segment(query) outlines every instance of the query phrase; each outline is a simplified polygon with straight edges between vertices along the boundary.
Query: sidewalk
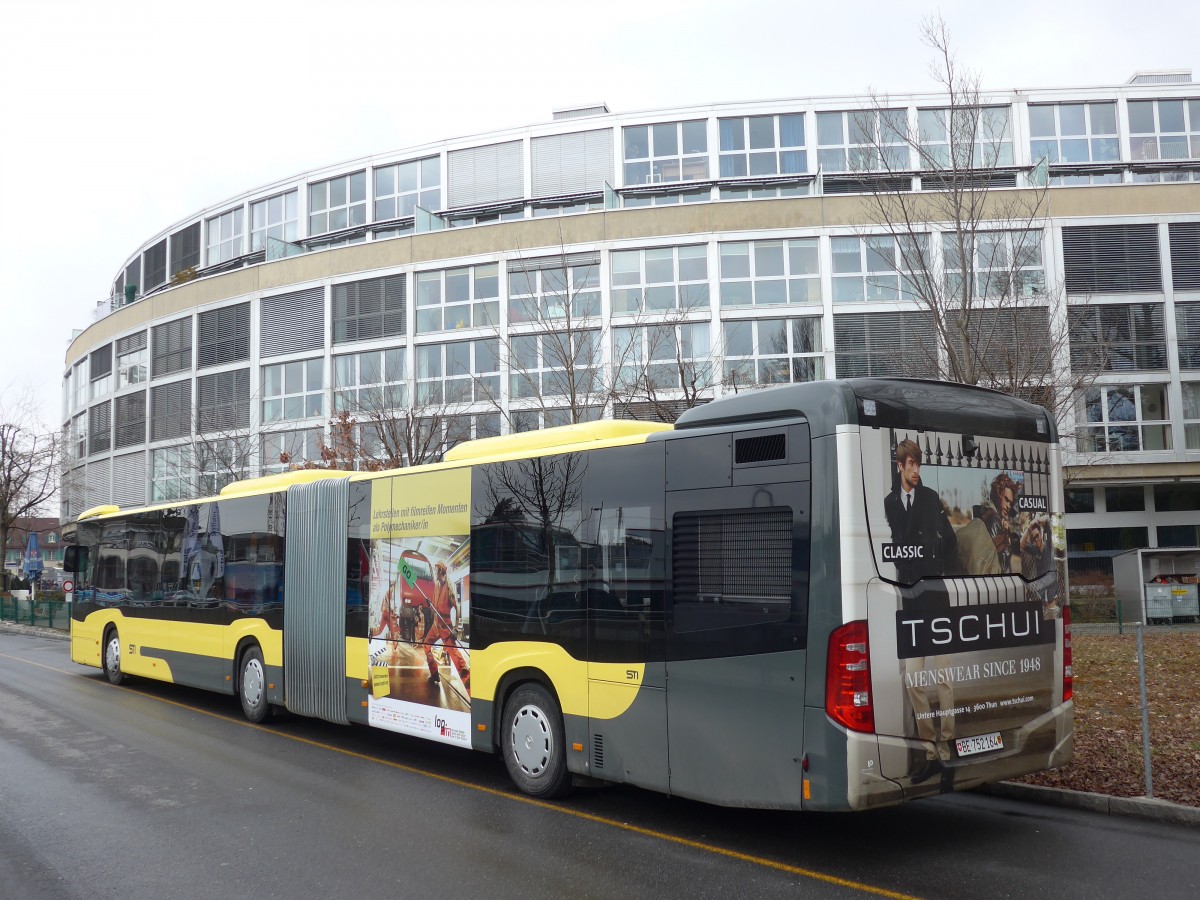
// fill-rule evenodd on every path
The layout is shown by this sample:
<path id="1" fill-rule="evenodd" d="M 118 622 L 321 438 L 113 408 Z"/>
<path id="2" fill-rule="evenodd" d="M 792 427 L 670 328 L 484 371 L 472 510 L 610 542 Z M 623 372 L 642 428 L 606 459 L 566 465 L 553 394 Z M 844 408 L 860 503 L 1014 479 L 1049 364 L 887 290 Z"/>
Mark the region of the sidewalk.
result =
<path id="1" fill-rule="evenodd" d="M 1137 818 L 1169 824 L 1200 827 L 1200 808 L 1187 806 L 1153 798 L 1139 797 L 1127 798 L 1010 782 L 1000 782 L 977 788 L 979 792 L 996 796 L 1105 814 Z M 0 621 L 0 632 L 29 634 L 58 640 L 69 640 L 67 631 Z M 1162 629 L 1200 631 L 1200 625 L 1179 625 L 1175 626 L 1153 626 Z M 1081 626 L 1089 630 L 1111 627 L 1112 631 L 1095 633 L 1116 633 L 1117 625 Z"/>

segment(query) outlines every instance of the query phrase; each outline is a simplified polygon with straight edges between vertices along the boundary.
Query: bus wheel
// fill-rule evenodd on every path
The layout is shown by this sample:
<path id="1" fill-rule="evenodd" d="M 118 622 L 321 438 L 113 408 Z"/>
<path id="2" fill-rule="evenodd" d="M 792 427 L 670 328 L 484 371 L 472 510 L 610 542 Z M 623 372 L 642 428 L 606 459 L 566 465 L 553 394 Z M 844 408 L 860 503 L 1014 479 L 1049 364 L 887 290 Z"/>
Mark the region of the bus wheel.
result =
<path id="1" fill-rule="evenodd" d="M 108 631 L 103 649 L 102 668 L 108 680 L 114 685 L 119 685 L 126 679 L 120 668 L 121 646 L 119 635 L 115 627 Z"/>
<path id="2" fill-rule="evenodd" d="M 542 798 L 560 797 L 569 792 L 570 778 L 567 770 L 562 716 L 558 704 L 545 688 L 536 683 L 524 684 L 512 693 L 505 706 L 501 740 L 504 758 L 510 776 L 519 789 L 529 795 Z"/>
<path id="3" fill-rule="evenodd" d="M 269 717 L 270 707 L 267 698 L 267 687 L 261 650 L 256 646 L 251 646 L 242 654 L 239 681 L 239 696 L 245 717 L 252 723 L 262 723 Z"/>

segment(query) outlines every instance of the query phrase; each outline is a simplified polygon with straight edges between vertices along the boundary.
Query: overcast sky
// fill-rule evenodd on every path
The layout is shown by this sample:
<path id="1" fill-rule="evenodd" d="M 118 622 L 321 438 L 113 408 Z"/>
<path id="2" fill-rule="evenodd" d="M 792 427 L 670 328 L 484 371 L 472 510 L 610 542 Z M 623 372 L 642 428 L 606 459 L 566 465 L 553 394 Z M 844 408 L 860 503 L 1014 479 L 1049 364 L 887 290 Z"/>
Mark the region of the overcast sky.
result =
<path id="1" fill-rule="evenodd" d="M 603 100 L 614 113 L 711 102 L 931 90 L 930 53 L 920 42 L 919 21 L 938 6 L 901 0 L 839 3 L 636 0 L 421 3 L 388 1 L 212 0 L 191 7 L 146 0 L 44 0 L 8 8 L 0 22 L 0 394 L 28 386 L 38 394 L 46 423 L 58 425 L 64 355 L 73 330 L 85 327 L 129 254 L 165 227 L 227 197 L 317 167 L 435 140 L 546 121 L 555 108 Z M 1124 0 L 1007 0 L 1001 3 L 951 0 L 940 4 L 962 63 L 980 71 L 985 88 L 1019 88 L 1122 84 L 1135 70 L 1188 67 L 1200 77 L 1200 3 L 1171 0 L 1145 8 Z"/>

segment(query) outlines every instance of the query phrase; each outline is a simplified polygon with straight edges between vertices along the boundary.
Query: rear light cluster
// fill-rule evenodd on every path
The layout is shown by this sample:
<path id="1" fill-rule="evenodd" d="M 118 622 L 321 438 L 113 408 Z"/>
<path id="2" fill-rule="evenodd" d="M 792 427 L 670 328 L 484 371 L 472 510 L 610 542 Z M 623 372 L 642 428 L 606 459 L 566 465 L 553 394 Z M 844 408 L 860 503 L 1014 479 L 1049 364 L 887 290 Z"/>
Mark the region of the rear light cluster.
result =
<path id="1" fill-rule="evenodd" d="M 1071 611 L 1069 606 L 1064 606 L 1063 611 L 1063 702 L 1071 700 L 1073 696 L 1073 657 L 1071 627 Z"/>
<path id="2" fill-rule="evenodd" d="M 834 630 L 830 637 L 827 660 L 825 705 L 827 714 L 836 722 L 855 732 L 874 733 L 874 724 L 867 622 L 861 620 L 847 623 Z"/>

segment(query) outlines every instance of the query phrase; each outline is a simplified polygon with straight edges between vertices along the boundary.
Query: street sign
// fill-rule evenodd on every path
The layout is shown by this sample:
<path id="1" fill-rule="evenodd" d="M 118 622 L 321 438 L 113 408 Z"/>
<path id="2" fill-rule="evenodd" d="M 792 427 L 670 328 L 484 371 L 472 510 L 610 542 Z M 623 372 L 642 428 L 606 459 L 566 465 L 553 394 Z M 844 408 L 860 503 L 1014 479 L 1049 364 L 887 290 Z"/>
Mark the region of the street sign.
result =
<path id="1" fill-rule="evenodd" d="M 68 594 L 72 593 L 74 588 L 74 582 L 70 579 L 68 579 L 63 582 L 63 589 L 64 593 Z"/>

